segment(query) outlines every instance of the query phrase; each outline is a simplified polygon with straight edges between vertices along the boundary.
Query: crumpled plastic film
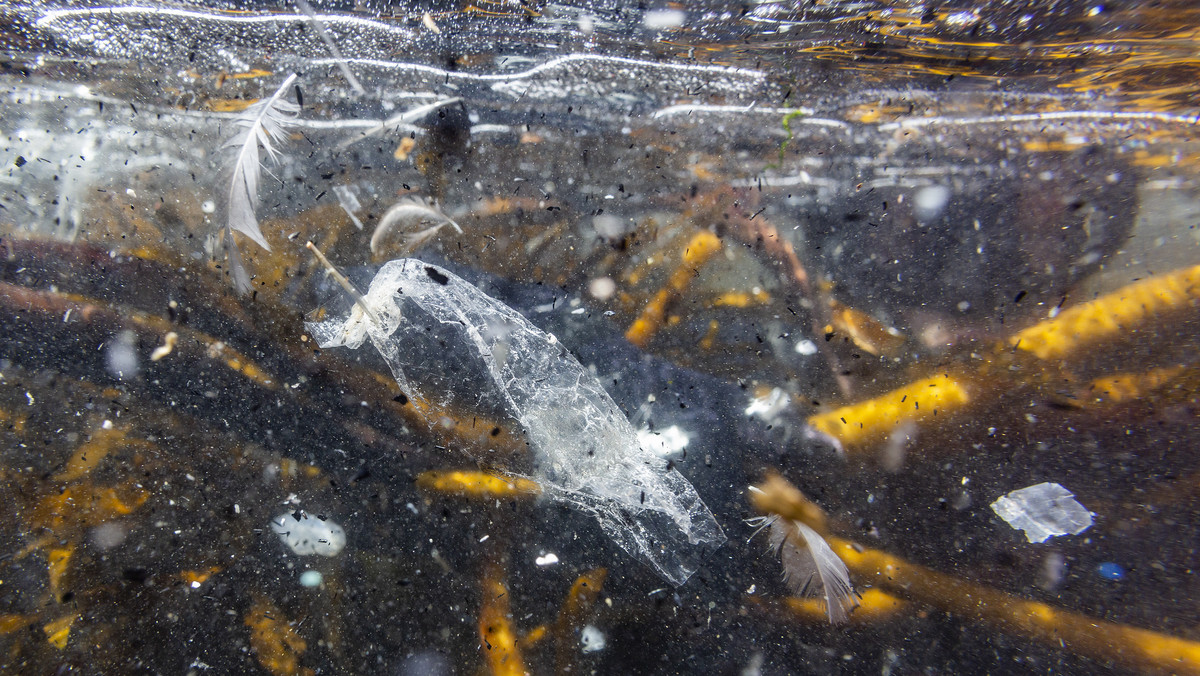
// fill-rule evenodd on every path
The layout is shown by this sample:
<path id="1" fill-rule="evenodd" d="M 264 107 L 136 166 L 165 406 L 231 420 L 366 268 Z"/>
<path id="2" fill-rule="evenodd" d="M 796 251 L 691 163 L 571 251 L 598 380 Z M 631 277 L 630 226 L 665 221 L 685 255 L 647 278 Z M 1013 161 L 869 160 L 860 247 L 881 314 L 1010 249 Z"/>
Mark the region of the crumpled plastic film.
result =
<path id="1" fill-rule="evenodd" d="M 699 560 L 725 542 L 724 533 L 693 487 L 667 460 L 640 447 L 633 427 L 601 385 L 555 337 L 534 326 L 519 313 L 446 270 L 415 259 L 399 259 L 382 266 L 364 297 L 369 313 L 356 303 L 348 317 L 306 325 L 321 347 L 358 347 L 369 338 L 389 365 L 400 387 L 410 398 L 434 398 L 439 406 L 475 407 L 482 401 L 492 401 L 520 421 L 533 454 L 529 477 L 539 482 L 548 496 L 591 514 L 618 545 L 656 570 L 672 584 L 682 585 L 697 568 Z"/>
<path id="2" fill-rule="evenodd" d="M 1093 524 L 1092 514 L 1076 500 L 1071 492 L 1057 483 L 1044 482 L 1013 491 L 996 499 L 991 505 L 992 510 L 1012 527 L 1024 531 L 1029 542 L 1040 543 L 1053 536 L 1082 533 Z"/>

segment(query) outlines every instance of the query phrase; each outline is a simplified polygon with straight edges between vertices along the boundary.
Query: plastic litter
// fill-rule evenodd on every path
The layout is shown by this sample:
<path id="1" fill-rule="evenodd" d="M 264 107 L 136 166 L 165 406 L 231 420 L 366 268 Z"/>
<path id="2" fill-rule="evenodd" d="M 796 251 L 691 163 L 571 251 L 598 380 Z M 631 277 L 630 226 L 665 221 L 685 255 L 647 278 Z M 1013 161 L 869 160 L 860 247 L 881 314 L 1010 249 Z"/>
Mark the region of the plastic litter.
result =
<path id="1" fill-rule="evenodd" d="M 330 557 L 338 555 L 346 545 L 346 536 L 342 527 L 329 519 L 321 519 L 300 511 L 279 515 L 271 520 L 271 528 L 295 555 L 306 556 L 315 554 Z"/>
<path id="2" fill-rule="evenodd" d="M 1116 563 L 1112 562 L 1103 562 L 1097 566 L 1097 574 L 1103 579 L 1111 581 L 1121 581 L 1125 576 L 1125 571 L 1123 567 Z"/>
<path id="3" fill-rule="evenodd" d="M 357 347 L 369 339 L 388 364 L 402 391 L 412 400 L 444 410 L 460 409 L 513 416 L 521 425 L 532 453 L 528 459 L 485 459 L 510 473 L 538 481 L 550 498 L 591 514 L 613 541 L 675 585 L 682 585 L 698 567 L 698 561 L 725 541 L 724 533 L 693 487 L 666 459 L 640 445 L 633 427 L 601 385 L 554 336 L 537 328 L 520 314 L 445 269 L 414 259 L 398 259 L 382 266 L 361 303 L 355 303 L 348 317 L 306 325 L 321 347 Z"/>
<path id="4" fill-rule="evenodd" d="M 992 510 L 1012 527 L 1024 531 L 1029 542 L 1040 543 L 1053 536 L 1081 533 L 1093 525 L 1092 513 L 1075 500 L 1071 491 L 1056 483 L 1045 482 L 1013 491 L 999 498 L 991 504 Z"/>

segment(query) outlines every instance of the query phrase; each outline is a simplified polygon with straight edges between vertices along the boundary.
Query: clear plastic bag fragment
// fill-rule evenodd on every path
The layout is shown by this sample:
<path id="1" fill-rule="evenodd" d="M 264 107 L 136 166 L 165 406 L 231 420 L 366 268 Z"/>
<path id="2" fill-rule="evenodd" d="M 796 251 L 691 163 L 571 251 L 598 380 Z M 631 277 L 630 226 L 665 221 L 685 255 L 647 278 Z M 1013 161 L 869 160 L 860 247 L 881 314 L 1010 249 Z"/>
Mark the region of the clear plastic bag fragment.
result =
<path id="1" fill-rule="evenodd" d="M 601 385 L 554 336 L 535 327 L 519 313 L 446 270 L 415 259 L 400 259 L 385 264 L 374 278 L 364 300 L 378 322 L 356 304 L 348 317 L 306 325 L 322 348 L 341 346 L 356 348 L 369 339 L 389 365 L 400 387 L 410 397 L 442 407 L 497 406 L 520 421 L 533 454 L 530 478 L 540 482 L 547 496 L 593 515 L 610 538 L 676 586 L 684 583 L 697 567 L 699 559 L 725 542 L 722 530 L 693 487 L 667 460 L 640 447 L 633 427 Z"/>
<path id="2" fill-rule="evenodd" d="M 1000 497 L 991 504 L 992 510 L 1015 529 L 1023 530 L 1030 543 L 1041 543 L 1053 536 L 1081 533 L 1093 524 L 1092 514 L 1074 498 L 1072 493 L 1060 484 L 1045 482 L 1013 491 Z"/>

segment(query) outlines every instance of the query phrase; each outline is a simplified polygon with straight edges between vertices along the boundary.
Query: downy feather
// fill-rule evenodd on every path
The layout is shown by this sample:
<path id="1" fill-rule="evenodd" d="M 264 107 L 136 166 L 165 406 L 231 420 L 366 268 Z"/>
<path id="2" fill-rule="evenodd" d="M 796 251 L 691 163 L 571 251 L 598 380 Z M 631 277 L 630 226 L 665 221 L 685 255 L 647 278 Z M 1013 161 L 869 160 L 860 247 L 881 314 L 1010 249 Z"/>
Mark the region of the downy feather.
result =
<path id="1" fill-rule="evenodd" d="M 833 625 L 847 621 L 849 612 L 857 605 L 846 565 L 818 533 L 802 522 L 775 517 L 770 523 L 769 542 L 771 549 L 779 554 L 784 573 L 784 579 L 792 593 L 802 596 L 823 595 L 828 618 Z"/>
<path id="2" fill-rule="evenodd" d="M 372 254 L 378 254 L 388 238 L 393 236 L 393 231 L 403 231 L 404 250 L 410 251 L 419 247 L 435 236 L 440 229 L 448 223 L 459 233 L 463 232 L 458 224 L 433 204 L 413 199 L 407 199 L 399 202 L 388 209 L 381 218 L 375 229 L 370 244 Z M 415 228 L 422 228 L 414 232 L 410 232 Z"/>
<path id="3" fill-rule="evenodd" d="M 279 153 L 276 144 L 284 139 L 288 128 L 294 124 L 299 111 L 299 106 L 283 98 L 287 90 L 297 78 L 296 74 L 291 74 L 271 97 L 257 102 L 246 109 L 235 123 L 243 130 L 226 145 L 236 150 L 228 201 L 228 228 L 244 233 L 266 250 L 271 250 L 259 226 L 255 212 L 258 196 L 259 181 L 262 168 L 259 145 L 272 162 L 278 161 Z"/>

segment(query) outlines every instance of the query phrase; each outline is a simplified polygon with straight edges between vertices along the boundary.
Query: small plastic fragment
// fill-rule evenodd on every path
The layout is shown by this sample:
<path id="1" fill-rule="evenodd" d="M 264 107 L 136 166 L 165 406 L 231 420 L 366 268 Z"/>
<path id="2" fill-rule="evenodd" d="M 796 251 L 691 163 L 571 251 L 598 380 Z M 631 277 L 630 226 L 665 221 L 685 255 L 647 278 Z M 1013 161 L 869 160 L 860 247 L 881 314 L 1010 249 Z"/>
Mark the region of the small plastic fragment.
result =
<path id="1" fill-rule="evenodd" d="M 272 529 L 291 550 L 295 554 L 302 556 L 317 554 L 329 557 L 335 556 L 341 552 L 346 543 L 345 533 L 341 526 L 331 520 L 318 518 L 301 511 L 276 516 L 271 522 Z"/>
<path id="2" fill-rule="evenodd" d="M 583 653 L 591 653 L 601 651 L 605 649 L 607 643 L 605 635 L 601 630 L 591 624 L 584 626 L 581 632 L 580 639 L 581 649 Z"/>
<path id="3" fill-rule="evenodd" d="M 683 584 L 698 566 L 698 560 L 725 542 L 724 533 L 693 487 L 666 459 L 639 444 L 635 429 L 600 384 L 556 338 L 531 324 L 524 316 L 449 271 L 414 259 L 399 259 L 383 265 L 362 302 L 354 304 L 348 317 L 306 325 L 321 347 L 347 346 L 353 349 L 369 339 L 389 365 L 400 389 L 424 407 L 473 409 L 483 415 L 509 415 L 520 421 L 532 453 L 523 458 L 486 458 L 490 464 L 505 463 L 509 475 L 536 480 L 546 496 L 594 516 L 611 539 L 675 585 Z"/>
<path id="4" fill-rule="evenodd" d="M 1119 564 L 1112 562 L 1103 562 L 1097 566 L 1097 574 L 1103 579 L 1111 581 L 1119 581 L 1123 579 L 1125 575 L 1125 570 Z"/>
<path id="5" fill-rule="evenodd" d="M 1092 514 L 1075 499 L 1070 491 L 1056 483 L 1045 482 L 1013 491 L 999 498 L 991 504 L 992 510 L 1012 527 L 1024 531 L 1029 543 L 1040 543 L 1053 536 L 1082 533 L 1093 524 Z"/>

